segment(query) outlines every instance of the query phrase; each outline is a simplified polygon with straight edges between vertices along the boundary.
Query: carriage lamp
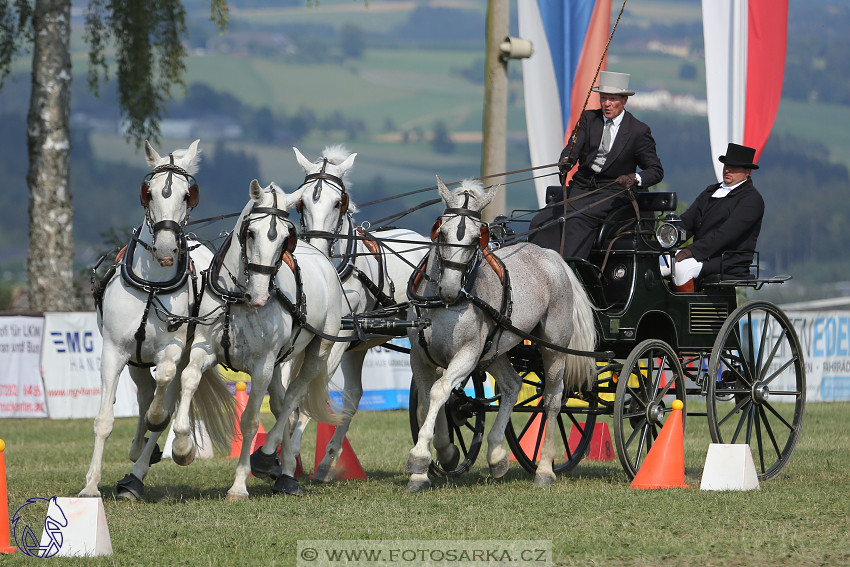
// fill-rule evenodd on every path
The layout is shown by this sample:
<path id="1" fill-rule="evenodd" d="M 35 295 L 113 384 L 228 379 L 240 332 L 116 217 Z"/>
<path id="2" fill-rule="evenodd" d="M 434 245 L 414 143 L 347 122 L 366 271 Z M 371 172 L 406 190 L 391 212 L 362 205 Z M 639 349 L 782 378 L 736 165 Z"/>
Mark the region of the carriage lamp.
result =
<path id="1" fill-rule="evenodd" d="M 672 248 L 678 244 L 680 237 L 680 231 L 675 225 L 667 222 L 660 224 L 656 230 L 656 239 L 661 246 L 665 249 L 668 249 Z"/>

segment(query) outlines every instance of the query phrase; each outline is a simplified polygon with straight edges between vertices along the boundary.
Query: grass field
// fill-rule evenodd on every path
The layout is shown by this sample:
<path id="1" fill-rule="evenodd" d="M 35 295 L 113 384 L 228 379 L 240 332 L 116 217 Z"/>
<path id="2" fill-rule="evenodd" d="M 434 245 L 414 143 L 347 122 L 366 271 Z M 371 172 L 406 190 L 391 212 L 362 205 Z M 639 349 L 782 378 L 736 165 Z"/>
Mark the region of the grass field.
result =
<path id="1" fill-rule="evenodd" d="M 297 540 L 315 539 L 408 540 L 551 540 L 556 565 L 715 566 L 786 565 L 849 565 L 850 498 L 850 403 L 814 403 L 807 406 L 802 438 L 787 469 L 776 479 L 762 483 L 758 492 L 702 492 L 698 488 L 710 436 L 703 418 L 689 419 L 685 439 L 686 476 L 691 489 L 634 490 L 617 462 L 585 462 L 546 490 L 533 487 L 530 476 L 514 463 L 504 480 L 489 479 L 483 456 L 468 474 L 450 485 L 438 479 L 429 493 L 407 494 L 403 469 L 411 443 L 406 411 L 370 412 L 358 415 L 348 437 L 370 479 L 318 486 L 302 478 L 309 495 L 301 498 L 275 496 L 265 481 L 249 479 L 250 501 L 231 503 L 224 499 L 232 480 L 234 461 L 219 456 L 181 468 L 166 459 L 148 474 L 145 502 L 128 503 L 114 500 L 114 484 L 130 470 L 127 452 L 135 420 L 120 419 L 107 446 L 102 489 L 114 553 L 111 557 L 68 560 L 67 565 L 295 565 Z M 1 420 L 0 435 L 5 441 L 9 504 L 12 513 L 29 497 L 73 496 L 82 488 L 92 446 L 91 420 Z M 308 474 L 312 471 L 315 425 L 309 426 L 302 455 Z M 32 565 L 31 558 L 21 555 L 0 556 L 2 566 Z M 266 426 L 271 424 L 271 415 L 263 417 Z"/>

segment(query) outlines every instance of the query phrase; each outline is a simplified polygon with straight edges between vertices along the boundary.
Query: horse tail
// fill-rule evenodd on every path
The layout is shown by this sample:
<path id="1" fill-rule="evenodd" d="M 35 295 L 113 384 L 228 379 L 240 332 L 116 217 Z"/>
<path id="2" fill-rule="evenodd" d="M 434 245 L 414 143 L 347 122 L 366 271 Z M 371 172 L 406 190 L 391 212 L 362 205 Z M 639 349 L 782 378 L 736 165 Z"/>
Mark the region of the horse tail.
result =
<path id="1" fill-rule="evenodd" d="M 216 365 L 205 371 L 190 405 L 190 416 L 194 436 L 197 440 L 196 423 L 203 421 L 215 449 L 225 453 L 230 452 L 236 413 L 234 395 L 230 392 L 218 365 Z"/>
<path id="2" fill-rule="evenodd" d="M 571 349 L 585 351 L 594 351 L 597 346 L 598 339 L 591 300 L 580 282 L 570 267 L 564 263 L 572 292 L 573 332 L 567 347 Z M 583 381 L 589 388 L 596 374 L 596 362 L 595 357 L 567 354 L 564 378 L 566 388 L 579 388 Z"/>
<path id="3" fill-rule="evenodd" d="M 329 384 L 334 372 L 325 372 L 323 376 L 318 376 L 311 380 L 306 393 L 299 404 L 299 409 L 305 411 L 308 416 L 320 422 L 336 425 L 341 421 L 341 413 L 334 413 L 331 409 L 331 399 L 329 393 Z"/>

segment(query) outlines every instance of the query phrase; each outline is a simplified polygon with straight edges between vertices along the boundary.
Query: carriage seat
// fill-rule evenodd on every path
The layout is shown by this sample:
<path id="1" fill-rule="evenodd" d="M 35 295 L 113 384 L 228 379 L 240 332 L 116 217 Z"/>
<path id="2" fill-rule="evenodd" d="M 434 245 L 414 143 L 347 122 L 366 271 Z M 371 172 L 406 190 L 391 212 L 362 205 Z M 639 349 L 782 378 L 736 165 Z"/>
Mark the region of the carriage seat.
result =
<path id="1" fill-rule="evenodd" d="M 593 248 L 602 249 L 607 247 L 610 241 L 617 233 L 633 224 L 635 217 L 634 206 L 630 203 L 625 203 L 610 212 L 607 218 L 607 222 L 601 225 Z M 675 211 L 677 207 L 677 192 L 636 192 L 635 196 L 641 219 L 651 219 L 654 225 L 655 213 Z M 648 231 L 654 232 L 655 226 L 641 227 Z"/>

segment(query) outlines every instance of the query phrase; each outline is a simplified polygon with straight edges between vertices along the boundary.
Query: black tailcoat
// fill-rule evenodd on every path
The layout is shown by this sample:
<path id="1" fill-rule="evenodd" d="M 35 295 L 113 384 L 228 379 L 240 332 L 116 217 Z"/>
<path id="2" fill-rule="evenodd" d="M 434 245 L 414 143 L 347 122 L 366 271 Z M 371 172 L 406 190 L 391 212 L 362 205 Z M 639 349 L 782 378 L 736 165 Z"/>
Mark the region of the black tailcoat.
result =
<path id="1" fill-rule="evenodd" d="M 735 250 L 744 251 L 728 254 L 723 260 L 723 274 L 735 277 L 746 277 L 750 274 L 749 267 L 752 261 L 764 213 L 764 201 L 750 178 L 722 198 L 713 198 L 712 194 L 720 187 L 719 183 L 711 185 L 705 189 L 681 216 L 681 227 L 693 234 L 693 243 L 687 247 L 698 261 L 704 263 L 699 277 L 721 273 L 721 256 L 724 251 Z"/>

